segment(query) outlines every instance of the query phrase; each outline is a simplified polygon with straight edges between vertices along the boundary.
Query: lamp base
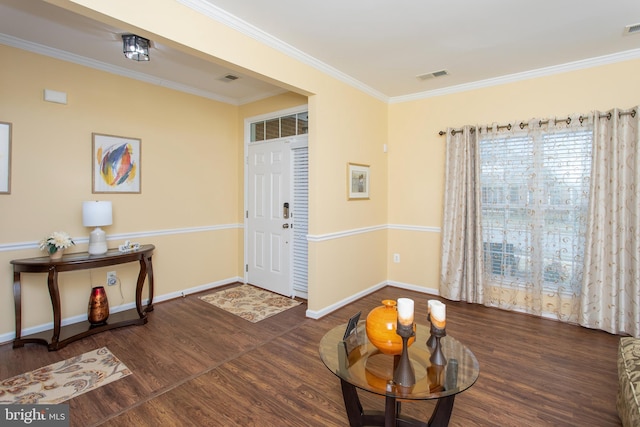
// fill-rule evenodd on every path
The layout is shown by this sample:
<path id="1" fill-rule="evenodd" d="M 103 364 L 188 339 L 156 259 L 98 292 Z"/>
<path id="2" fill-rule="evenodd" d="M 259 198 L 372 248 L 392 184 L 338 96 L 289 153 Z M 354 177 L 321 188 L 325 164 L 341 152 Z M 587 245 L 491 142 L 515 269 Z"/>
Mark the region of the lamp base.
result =
<path id="1" fill-rule="evenodd" d="M 88 253 L 92 255 L 98 255 L 105 254 L 108 250 L 106 239 L 106 234 L 100 227 L 96 227 L 90 234 L 89 241 Z"/>

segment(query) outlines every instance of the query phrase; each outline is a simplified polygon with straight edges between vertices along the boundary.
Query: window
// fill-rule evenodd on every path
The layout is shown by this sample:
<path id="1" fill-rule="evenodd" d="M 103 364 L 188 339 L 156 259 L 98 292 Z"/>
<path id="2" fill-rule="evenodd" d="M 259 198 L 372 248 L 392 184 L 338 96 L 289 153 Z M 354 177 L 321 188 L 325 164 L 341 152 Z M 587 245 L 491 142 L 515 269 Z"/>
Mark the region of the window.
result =
<path id="1" fill-rule="evenodd" d="M 251 138 L 250 142 L 255 142 L 268 140 L 291 136 L 306 134 L 308 133 L 308 112 L 303 112 L 282 117 L 255 122 L 250 124 L 251 134 Z"/>
<path id="2" fill-rule="evenodd" d="M 480 135 L 480 158 L 481 208 L 483 233 L 484 267 L 492 282 L 514 286 L 525 286 L 529 283 L 543 282 L 546 289 L 564 290 L 574 290 L 580 287 L 583 264 L 584 242 L 589 194 L 589 181 L 591 161 L 592 131 L 581 128 L 569 130 L 565 127 L 507 136 Z"/>

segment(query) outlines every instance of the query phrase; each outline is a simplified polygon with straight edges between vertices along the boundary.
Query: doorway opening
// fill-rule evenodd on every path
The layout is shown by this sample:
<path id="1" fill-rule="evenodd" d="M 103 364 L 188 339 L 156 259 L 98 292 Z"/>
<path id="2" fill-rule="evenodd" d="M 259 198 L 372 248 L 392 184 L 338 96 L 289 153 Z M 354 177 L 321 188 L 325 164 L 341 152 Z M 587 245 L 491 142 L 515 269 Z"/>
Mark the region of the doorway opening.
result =
<path id="1" fill-rule="evenodd" d="M 245 212 L 244 255 L 245 263 L 244 282 L 287 296 L 307 298 L 308 246 L 307 239 L 308 227 L 308 114 L 306 106 L 245 120 Z"/>

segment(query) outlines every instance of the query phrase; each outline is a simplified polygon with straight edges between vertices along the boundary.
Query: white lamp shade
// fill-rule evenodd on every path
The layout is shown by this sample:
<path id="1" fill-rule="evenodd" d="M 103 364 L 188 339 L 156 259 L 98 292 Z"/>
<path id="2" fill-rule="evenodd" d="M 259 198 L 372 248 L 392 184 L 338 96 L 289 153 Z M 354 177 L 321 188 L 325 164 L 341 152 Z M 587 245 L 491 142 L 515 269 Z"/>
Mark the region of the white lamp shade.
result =
<path id="1" fill-rule="evenodd" d="M 111 201 L 88 201 L 83 203 L 83 225 L 89 227 L 97 227 L 111 225 L 112 223 L 112 205 Z"/>

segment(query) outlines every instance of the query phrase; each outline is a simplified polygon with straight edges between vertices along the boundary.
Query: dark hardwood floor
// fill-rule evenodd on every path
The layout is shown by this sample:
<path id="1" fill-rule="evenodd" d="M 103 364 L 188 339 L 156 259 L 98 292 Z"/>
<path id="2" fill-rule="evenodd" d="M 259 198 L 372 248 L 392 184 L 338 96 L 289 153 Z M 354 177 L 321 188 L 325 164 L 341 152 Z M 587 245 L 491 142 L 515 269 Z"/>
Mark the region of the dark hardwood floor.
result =
<path id="1" fill-rule="evenodd" d="M 0 378 L 6 378 L 101 347 L 106 346 L 132 370 L 132 375 L 70 400 L 71 426 L 348 426 L 338 379 L 323 364 L 318 355 L 319 340 L 328 330 L 347 321 L 351 315 L 361 310 L 364 318 L 382 299 L 404 297 L 414 298 L 418 322 L 426 323 L 427 300 L 434 296 L 386 287 L 319 320 L 305 318 L 306 303 L 254 324 L 200 301 L 196 295 L 156 304 L 148 324 L 113 330 L 78 341 L 56 352 L 48 352 L 44 346 L 32 345 L 13 350 L 10 343 L 0 346 Z M 447 332 L 469 346 L 480 363 L 480 376 L 475 385 L 456 397 L 450 426 L 620 426 L 615 404 L 617 390 L 616 353 L 619 337 L 600 331 L 481 306 L 442 300 L 447 304 Z M 434 402 L 408 402 L 403 405 L 403 414 L 428 420 Z M 384 409 L 384 398 L 361 392 L 364 409 Z"/>

